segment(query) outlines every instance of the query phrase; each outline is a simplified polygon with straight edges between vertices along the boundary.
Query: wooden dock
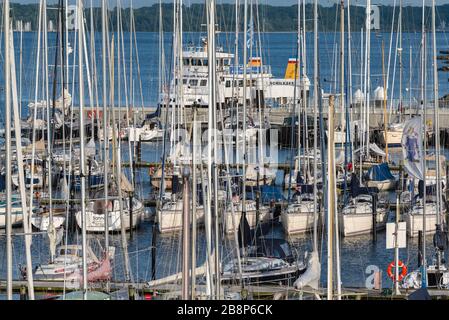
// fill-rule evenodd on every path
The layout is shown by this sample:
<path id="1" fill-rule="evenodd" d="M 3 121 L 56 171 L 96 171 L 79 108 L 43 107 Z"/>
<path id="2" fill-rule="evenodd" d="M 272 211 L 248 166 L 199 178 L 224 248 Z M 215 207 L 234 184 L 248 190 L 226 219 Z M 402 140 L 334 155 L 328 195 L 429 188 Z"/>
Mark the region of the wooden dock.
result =
<path id="1" fill-rule="evenodd" d="M 237 285 L 222 285 L 223 292 L 233 292 L 242 294 L 256 300 L 263 299 L 281 300 L 290 299 L 309 299 L 326 300 L 326 288 L 321 288 L 317 290 L 309 288 L 299 290 L 293 287 L 274 285 L 252 285 L 246 286 L 242 291 L 242 287 Z M 176 297 L 181 290 L 180 284 L 168 284 L 155 287 L 149 287 L 147 282 L 134 283 L 124 282 L 113 282 L 105 283 L 93 283 L 89 284 L 89 290 L 96 291 L 105 291 L 108 286 L 109 292 L 113 292 L 131 288 L 141 294 L 153 294 L 155 293 L 161 297 L 172 298 Z M 378 290 L 355 287 L 342 287 L 341 300 L 406 300 L 409 295 L 415 291 L 414 289 L 410 290 L 402 290 L 400 295 L 393 295 L 391 289 L 385 288 Z M 36 293 L 59 295 L 64 291 L 64 283 L 61 281 L 34 281 L 34 289 Z M 449 290 L 437 289 L 431 288 L 427 290 L 432 299 L 439 300 L 449 300 Z M 23 293 L 27 286 L 26 280 L 15 280 L 13 283 L 13 291 L 17 293 Z M 6 280 L 0 280 L 0 292 L 6 291 Z M 199 299 L 205 290 L 204 286 L 199 285 L 197 288 Z M 65 288 L 66 292 L 79 290 L 80 288 Z"/>

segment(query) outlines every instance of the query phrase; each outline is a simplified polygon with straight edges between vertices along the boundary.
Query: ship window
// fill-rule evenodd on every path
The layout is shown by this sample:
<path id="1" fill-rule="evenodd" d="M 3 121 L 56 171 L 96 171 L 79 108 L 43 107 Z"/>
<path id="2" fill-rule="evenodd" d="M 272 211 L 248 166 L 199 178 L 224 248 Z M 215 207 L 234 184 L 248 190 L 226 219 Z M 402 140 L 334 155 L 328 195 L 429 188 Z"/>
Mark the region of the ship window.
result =
<path id="1" fill-rule="evenodd" d="M 206 59 L 204 60 L 203 61 L 203 66 L 208 66 L 208 60 Z"/>
<path id="2" fill-rule="evenodd" d="M 197 66 L 198 64 L 198 59 L 192 59 L 192 63 L 191 61 L 192 65 L 193 66 Z"/>
<path id="3" fill-rule="evenodd" d="M 191 79 L 189 83 L 190 86 L 197 86 L 198 84 L 198 80 L 196 79 Z"/>
<path id="4" fill-rule="evenodd" d="M 201 80 L 200 85 L 200 86 L 205 87 L 207 84 L 207 80 Z"/>
<path id="5" fill-rule="evenodd" d="M 189 66 L 190 64 L 190 59 L 186 58 L 184 59 L 182 60 L 184 60 L 184 64 L 185 66 Z"/>
<path id="6" fill-rule="evenodd" d="M 244 80 L 239 80 L 239 87 L 243 87 L 243 83 L 244 85 L 243 81 Z"/>
<path id="7" fill-rule="evenodd" d="M 187 79 L 184 78 L 183 80 L 183 84 L 186 85 L 187 83 Z"/>
<path id="8" fill-rule="evenodd" d="M 231 87 L 231 81 L 229 80 L 227 80 L 225 84 L 225 85 L 227 88 Z"/>

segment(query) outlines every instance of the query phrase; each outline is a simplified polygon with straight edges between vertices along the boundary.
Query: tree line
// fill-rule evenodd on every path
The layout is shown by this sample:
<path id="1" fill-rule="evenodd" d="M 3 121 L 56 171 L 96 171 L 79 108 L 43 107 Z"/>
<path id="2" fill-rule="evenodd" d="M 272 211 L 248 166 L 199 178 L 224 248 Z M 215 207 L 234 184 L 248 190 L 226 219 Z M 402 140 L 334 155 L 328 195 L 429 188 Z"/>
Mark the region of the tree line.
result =
<path id="1" fill-rule="evenodd" d="M 255 5 L 248 9 L 254 25 L 254 30 L 265 32 L 292 32 L 297 30 L 297 5 L 287 6 Z M 155 5 L 133 9 L 135 28 L 137 32 L 159 32 L 159 5 Z M 205 31 L 206 18 L 204 4 L 194 4 L 183 7 L 183 30 L 187 32 L 194 32 Z M 31 23 L 32 30 L 36 30 L 38 22 L 38 4 L 24 4 L 12 3 L 11 8 L 11 16 L 15 27 L 15 21 L 20 20 Z M 338 31 L 340 22 L 339 4 L 329 7 L 319 6 L 318 10 L 319 14 L 319 31 Z M 236 20 L 235 5 L 229 4 L 219 4 L 216 11 L 217 15 L 216 19 L 220 32 L 234 32 L 236 27 Z M 403 32 L 419 32 L 422 28 L 422 7 L 417 7 L 408 6 L 403 8 Z M 380 6 L 380 31 L 385 32 L 391 31 L 393 18 L 395 22 L 394 30 L 397 30 L 397 23 L 399 15 L 399 8 L 391 6 Z M 365 25 L 365 7 L 359 6 L 350 6 L 350 25 L 352 31 L 360 31 Z M 163 31 L 170 32 L 173 28 L 173 4 L 162 4 L 162 15 Z M 101 30 L 101 8 L 85 8 L 86 28 L 90 29 L 90 15 L 93 14 L 94 30 Z M 449 5 L 439 5 L 437 9 L 437 26 L 449 25 Z M 313 4 L 306 4 L 306 31 L 313 31 Z M 117 7 L 108 11 L 109 30 L 117 30 Z M 130 8 L 122 8 L 122 26 L 125 31 L 130 30 Z M 52 20 L 56 27 L 58 9 L 54 6 L 50 6 L 47 12 L 48 20 Z M 431 11 L 428 6 L 425 11 L 425 18 L 426 28 L 430 31 L 431 23 Z M 239 7 L 239 31 L 243 30 L 243 6 Z M 345 8 L 345 16 L 348 20 L 347 8 Z"/>

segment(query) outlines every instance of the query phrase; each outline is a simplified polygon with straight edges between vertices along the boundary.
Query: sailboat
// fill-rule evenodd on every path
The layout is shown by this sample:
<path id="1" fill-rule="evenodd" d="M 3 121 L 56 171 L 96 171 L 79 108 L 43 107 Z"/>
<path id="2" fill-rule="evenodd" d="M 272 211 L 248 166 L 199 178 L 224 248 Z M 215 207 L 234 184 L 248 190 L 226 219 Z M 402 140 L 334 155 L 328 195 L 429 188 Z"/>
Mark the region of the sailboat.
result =
<path id="1" fill-rule="evenodd" d="M 183 199 L 178 199 L 174 201 L 169 201 L 163 204 L 157 211 L 158 229 L 160 233 L 179 231 L 183 228 Z M 200 225 L 204 223 L 204 208 L 202 205 L 196 204 L 196 214 L 197 224 Z"/>
<path id="2" fill-rule="evenodd" d="M 19 195 L 13 195 L 11 203 L 11 225 L 15 227 L 22 225 L 23 219 L 23 213 L 22 208 L 21 199 Z M 0 229 L 4 229 L 6 226 L 6 199 L 2 199 L 1 201 L 0 199 Z"/>
<path id="3" fill-rule="evenodd" d="M 379 201 L 374 202 L 373 199 L 377 196 L 375 188 L 360 187 L 359 181 L 356 175 L 354 173 L 351 178 L 350 189 L 351 187 L 351 198 L 347 204 L 343 207 L 339 216 L 339 221 L 340 231 L 343 236 L 351 236 L 365 234 L 372 232 L 373 228 L 373 215 L 375 215 L 377 231 L 378 230 L 384 229 L 387 221 L 388 207 L 387 199 L 383 198 L 379 198 Z"/>
<path id="4" fill-rule="evenodd" d="M 313 193 L 302 193 L 296 197 L 296 201 L 289 204 L 286 209 L 282 211 L 281 215 L 281 219 L 282 225 L 285 231 L 289 235 L 300 234 L 310 230 L 314 227 L 314 200 Z"/>
<path id="5" fill-rule="evenodd" d="M 38 265 L 35 269 L 34 275 L 36 280 L 66 281 L 66 286 L 70 288 L 75 284 L 79 288 L 79 275 L 82 268 L 82 252 L 81 245 L 62 245 L 57 248 L 55 257 L 52 263 Z M 114 260 L 115 254 L 115 247 L 110 246 L 108 251 L 110 256 L 104 257 L 100 260 L 95 254 L 91 247 L 87 246 L 87 256 L 88 274 L 96 270 L 102 266 L 104 267 L 104 262 Z M 110 278 L 111 272 L 111 268 L 110 264 L 108 270 L 103 270 Z"/>
<path id="6" fill-rule="evenodd" d="M 241 281 L 255 285 L 260 284 L 268 284 L 272 283 L 277 284 L 282 283 L 285 285 L 292 285 L 296 280 L 305 270 L 305 265 L 295 257 L 289 244 L 285 239 L 273 236 L 262 236 L 256 239 L 255 243 L 245 248 L 245 253 L 241 258 L 241 271 L 239 268 L 237 259 L 233 258 L 228 262 L 222 264 L 222 273 L 220 277 L 222 283 L 231 284 L 238 283 Z"/>
<path id="7" fill-rule="evenodd" d="M 267 222 L 273 219 L 271 210 L 268 206 L 261 205 L 258 209 L 256 201 L 252 200 L 245 200 L 245 208 L 243 207 L 244 205 L 240 198 L 241 197 L 236 196 L 226 208 L 224 212 L 224 227 L 225 233 L 229 235 L 235 233 L 238 229 L 239 225 L 242 215 L 242 211 L 246 211 L 246 217 L 249 227 L 252 228 L 256 227 L 257 224 L 263 222 Z M 231 206 L 235 207 L 232 210 Z M 258 216 L 259 222 L 257 219 Z"/>

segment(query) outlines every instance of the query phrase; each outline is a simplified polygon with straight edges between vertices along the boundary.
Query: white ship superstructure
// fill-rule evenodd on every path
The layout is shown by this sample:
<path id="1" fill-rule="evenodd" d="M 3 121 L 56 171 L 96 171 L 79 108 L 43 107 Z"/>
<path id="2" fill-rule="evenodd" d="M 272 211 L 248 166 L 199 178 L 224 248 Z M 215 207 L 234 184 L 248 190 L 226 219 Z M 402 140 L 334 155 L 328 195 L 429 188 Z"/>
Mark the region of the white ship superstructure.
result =
<path id="1" fill-rule="evenodd" d="M 222 48 L 218 48 L 216 54 L 217 104 L 227 107 L 237 100 L 242 105 L 244 96 L 254 106 L 287 106 L 293 104 L 295 95 L 299 101 L 305 89 L 307 96 L 310 85 L 310 81 L 307 76 L 299 77 L 300 68 L 296 59 L 289 59 L 284 78 L 274 78 L 269 65 L 263 65 L 261 57 L 254 57 L 249 59 L 246 70 L 246 96 L 244 92 L 244 66 L 235 64 L 234 59 L 234 54 L 224 52 Z M 182 75 L 175 75 L 168 88 L 161 94 L 160 101 L 161 105 L 192 107 L 194 105 L 205 108 L 209 106 L 207 43 L 203 41 L 203 47 L 189 47 L 183 53 Z"/>

